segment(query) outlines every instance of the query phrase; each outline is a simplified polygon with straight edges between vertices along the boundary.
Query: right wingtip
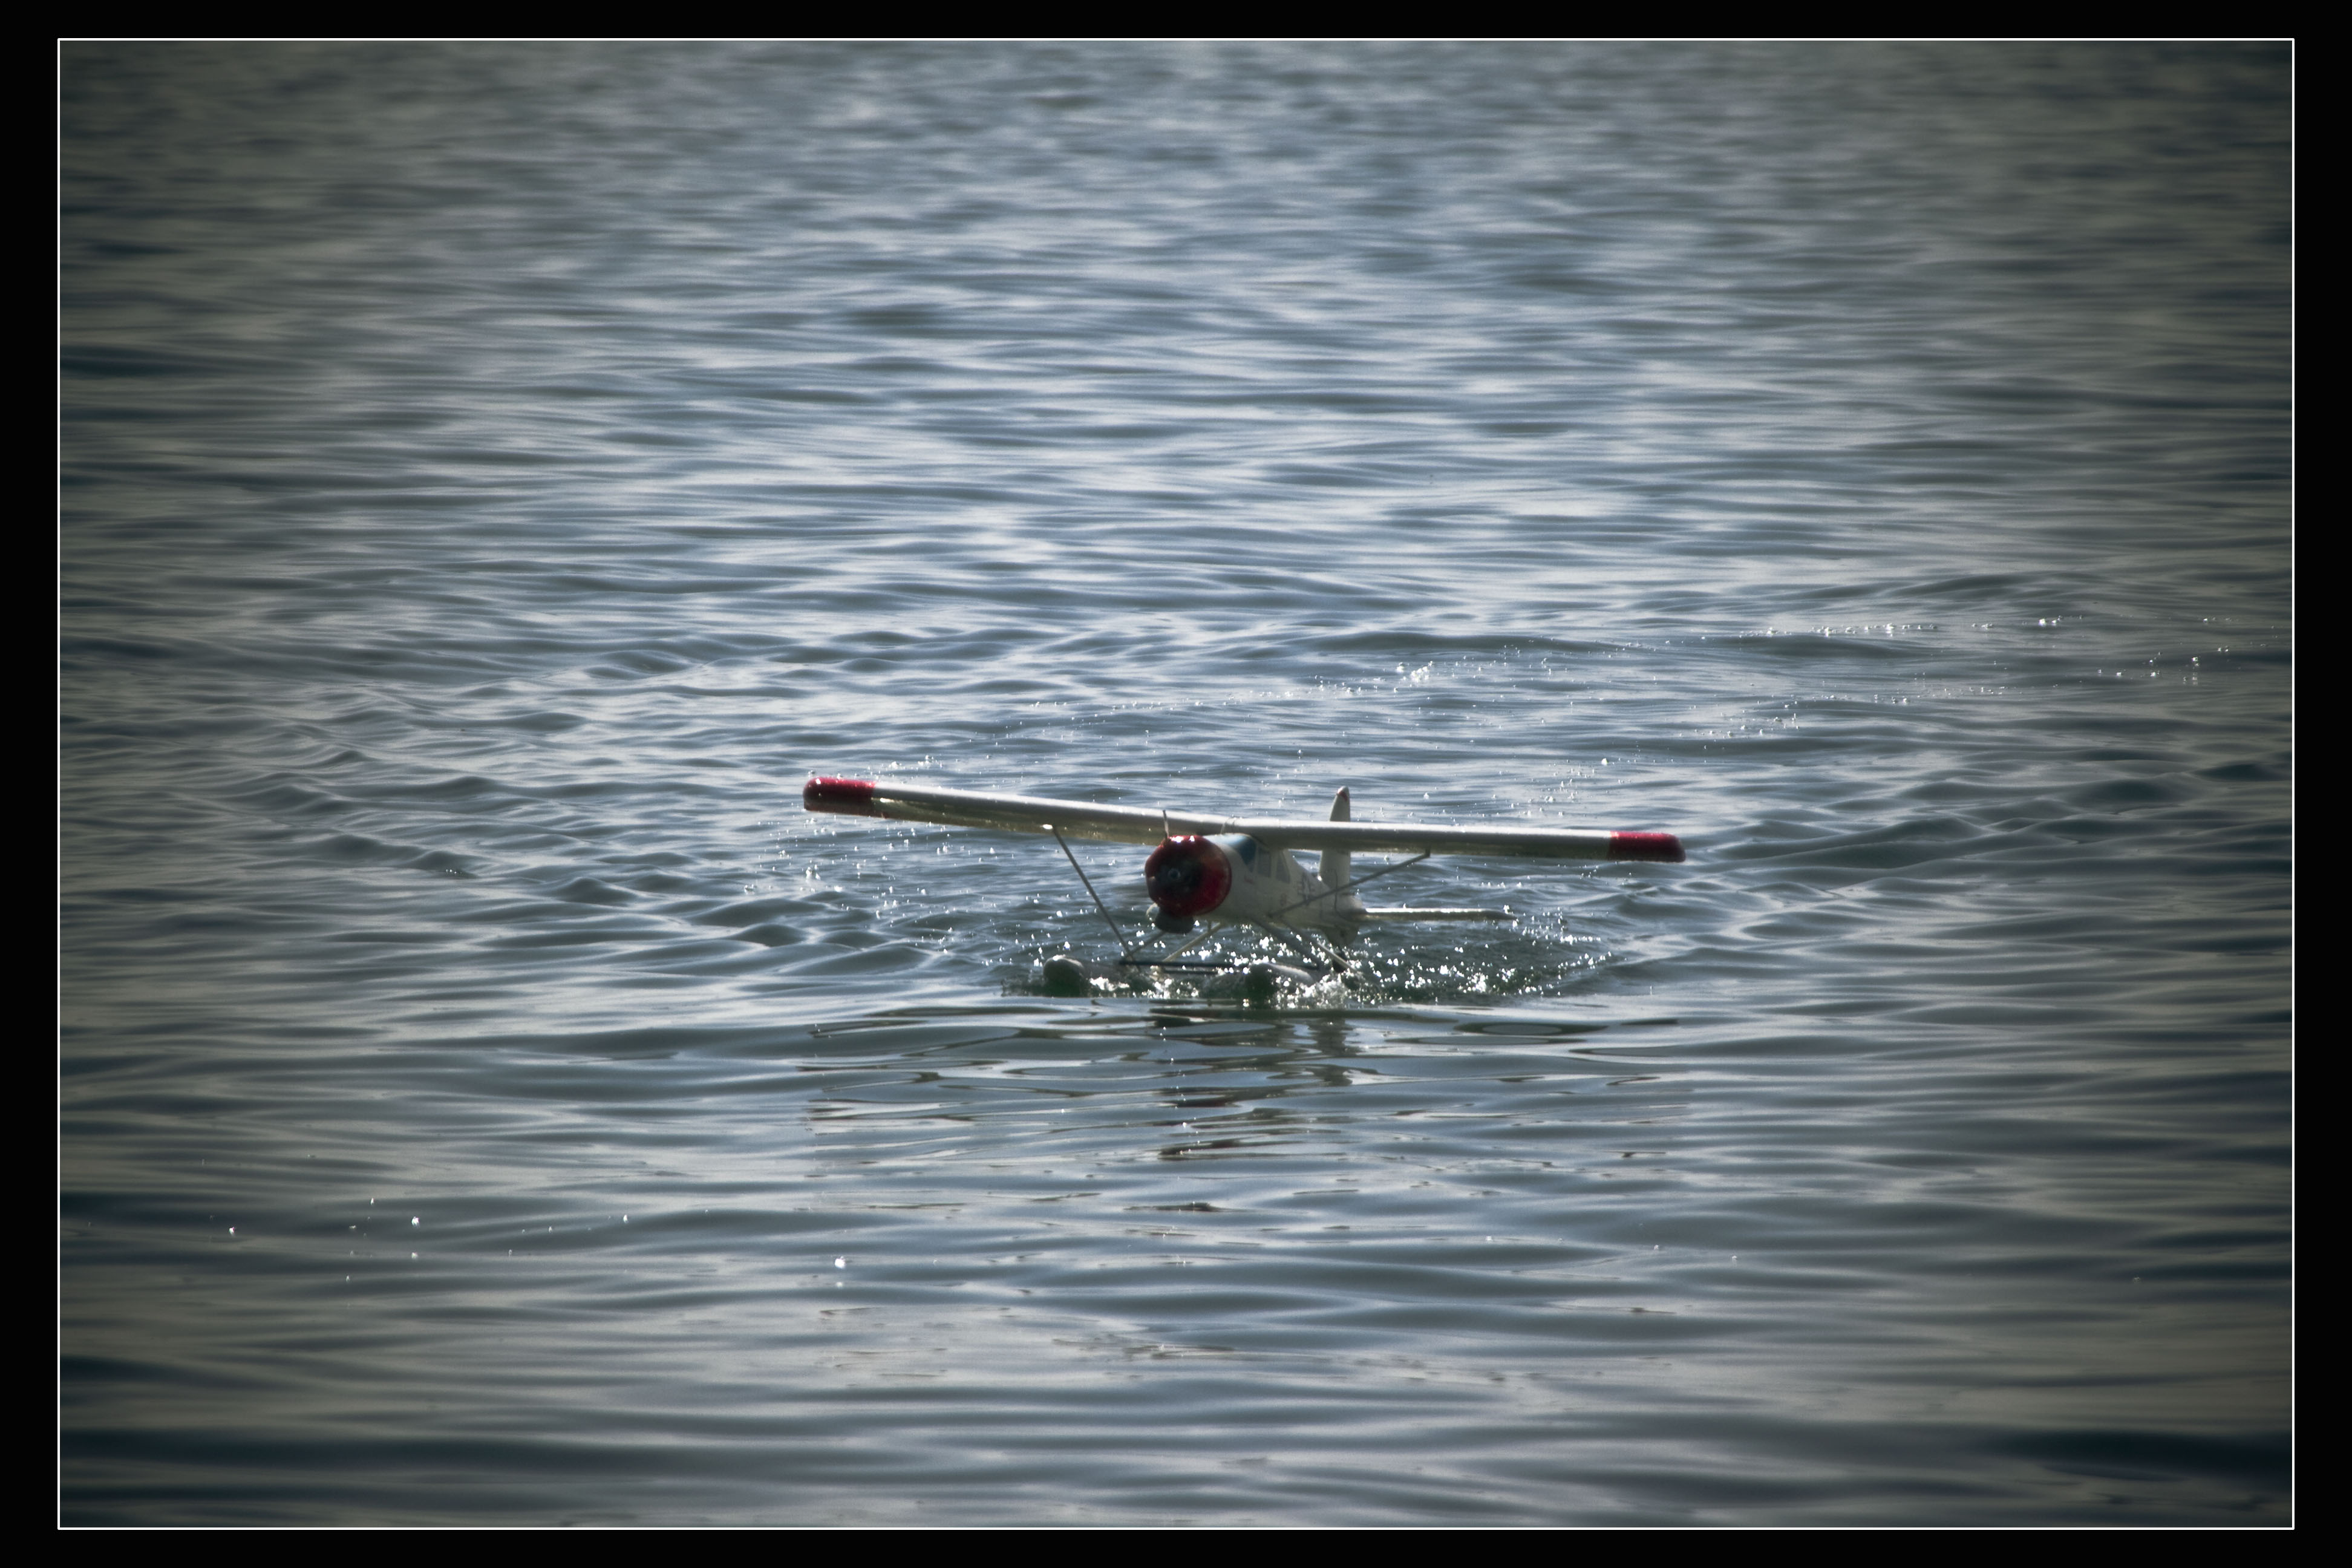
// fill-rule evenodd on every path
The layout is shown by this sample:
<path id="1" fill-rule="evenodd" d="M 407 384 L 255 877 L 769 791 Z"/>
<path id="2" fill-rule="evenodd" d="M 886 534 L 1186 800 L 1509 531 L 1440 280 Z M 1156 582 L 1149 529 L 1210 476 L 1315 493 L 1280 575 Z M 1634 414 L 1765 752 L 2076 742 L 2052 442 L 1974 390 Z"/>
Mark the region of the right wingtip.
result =
<path id="1" fill-rule="evenodd" d="M 1611 836 L 1610 858 L 1613 860 L 1637 860 L 1665 863 L 1683 863 L 1685 858 L 1684 846 L 1675 834 L 1658 832 L 1613 832 Z"/>

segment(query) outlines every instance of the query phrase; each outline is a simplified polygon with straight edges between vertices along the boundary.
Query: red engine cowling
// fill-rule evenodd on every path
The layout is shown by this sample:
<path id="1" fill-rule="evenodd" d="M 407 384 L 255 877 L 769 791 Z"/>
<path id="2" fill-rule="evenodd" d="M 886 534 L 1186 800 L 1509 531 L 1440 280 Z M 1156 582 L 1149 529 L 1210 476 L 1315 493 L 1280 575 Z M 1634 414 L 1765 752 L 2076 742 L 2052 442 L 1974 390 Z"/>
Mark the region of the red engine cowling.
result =
<path id="1" fill-rule="evenodd" d="M 1234 872 L 1224 850 L 1206 837 L 1189 835 L 1166 838 L 1150 856 L 1144 866 L 1146 890 L 1152 902 L 1170 918 L 1185 921 L 1215 910 L 1232 889 Z"/>

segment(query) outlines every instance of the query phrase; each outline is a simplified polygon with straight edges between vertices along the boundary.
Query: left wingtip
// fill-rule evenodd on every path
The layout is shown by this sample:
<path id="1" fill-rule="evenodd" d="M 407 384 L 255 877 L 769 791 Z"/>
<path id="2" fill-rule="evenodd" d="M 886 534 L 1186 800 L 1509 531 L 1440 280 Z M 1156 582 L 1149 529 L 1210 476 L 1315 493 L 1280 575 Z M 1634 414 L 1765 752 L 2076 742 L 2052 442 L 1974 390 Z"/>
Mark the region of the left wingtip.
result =
<path id="1" fill-rule="evenodd" d="M 814 775 L 803 786 L 803 806 L 806 811 L 866 816 L 879 815 L 875 806 L 877 785 L 868 781 Z"/>

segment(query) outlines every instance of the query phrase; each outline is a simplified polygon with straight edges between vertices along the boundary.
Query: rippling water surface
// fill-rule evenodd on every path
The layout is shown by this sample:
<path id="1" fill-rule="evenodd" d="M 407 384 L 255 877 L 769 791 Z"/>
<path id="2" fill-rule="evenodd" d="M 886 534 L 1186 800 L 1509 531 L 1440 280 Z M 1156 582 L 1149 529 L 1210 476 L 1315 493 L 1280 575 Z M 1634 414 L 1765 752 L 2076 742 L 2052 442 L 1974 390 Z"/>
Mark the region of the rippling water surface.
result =
<path id="1" fill-rule="evenodd" d="M 2286 53 L 2233 47 L 71 47 L 64 51 L 62 1511 L 76 1523 L 2265 1523 L 2288 1513 L 2290 750 Z M 1400 873 L 1393 901 L 1507 904 L 1513 924 L 1382 929 L 1347 979 L 1256 1004 L 1185 989 L 1048 998 L 1039 962 L 1108 940 L 1050 844 L 801 813 L 812 771 L 1199 809 L 1311 813 L 1349 784 L 1359 816 L 1675 830 L 1688 864 L 1538 870 L 1465 859 Z M 1141 910 L 1136 851 L 1079 847 L 1122 919 Z"/>

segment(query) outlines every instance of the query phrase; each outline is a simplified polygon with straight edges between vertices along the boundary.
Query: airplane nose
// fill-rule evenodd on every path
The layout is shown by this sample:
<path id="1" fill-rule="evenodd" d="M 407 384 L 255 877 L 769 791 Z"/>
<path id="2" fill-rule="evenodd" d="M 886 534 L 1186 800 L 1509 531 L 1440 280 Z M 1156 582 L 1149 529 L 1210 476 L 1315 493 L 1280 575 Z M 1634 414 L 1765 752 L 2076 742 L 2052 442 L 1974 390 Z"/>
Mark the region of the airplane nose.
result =
<path id="1" fill-rule="evenodd" d="M 1147 893 L 1157 908 L 1170 917 L 1187 918 L 1211 912 L 1223 901 L 1233 884 L 1233 871 L 1223 849 L 1204 837 L 1191 835 L 1166 838 L 1150 856 L 1144 868 Z"/>

